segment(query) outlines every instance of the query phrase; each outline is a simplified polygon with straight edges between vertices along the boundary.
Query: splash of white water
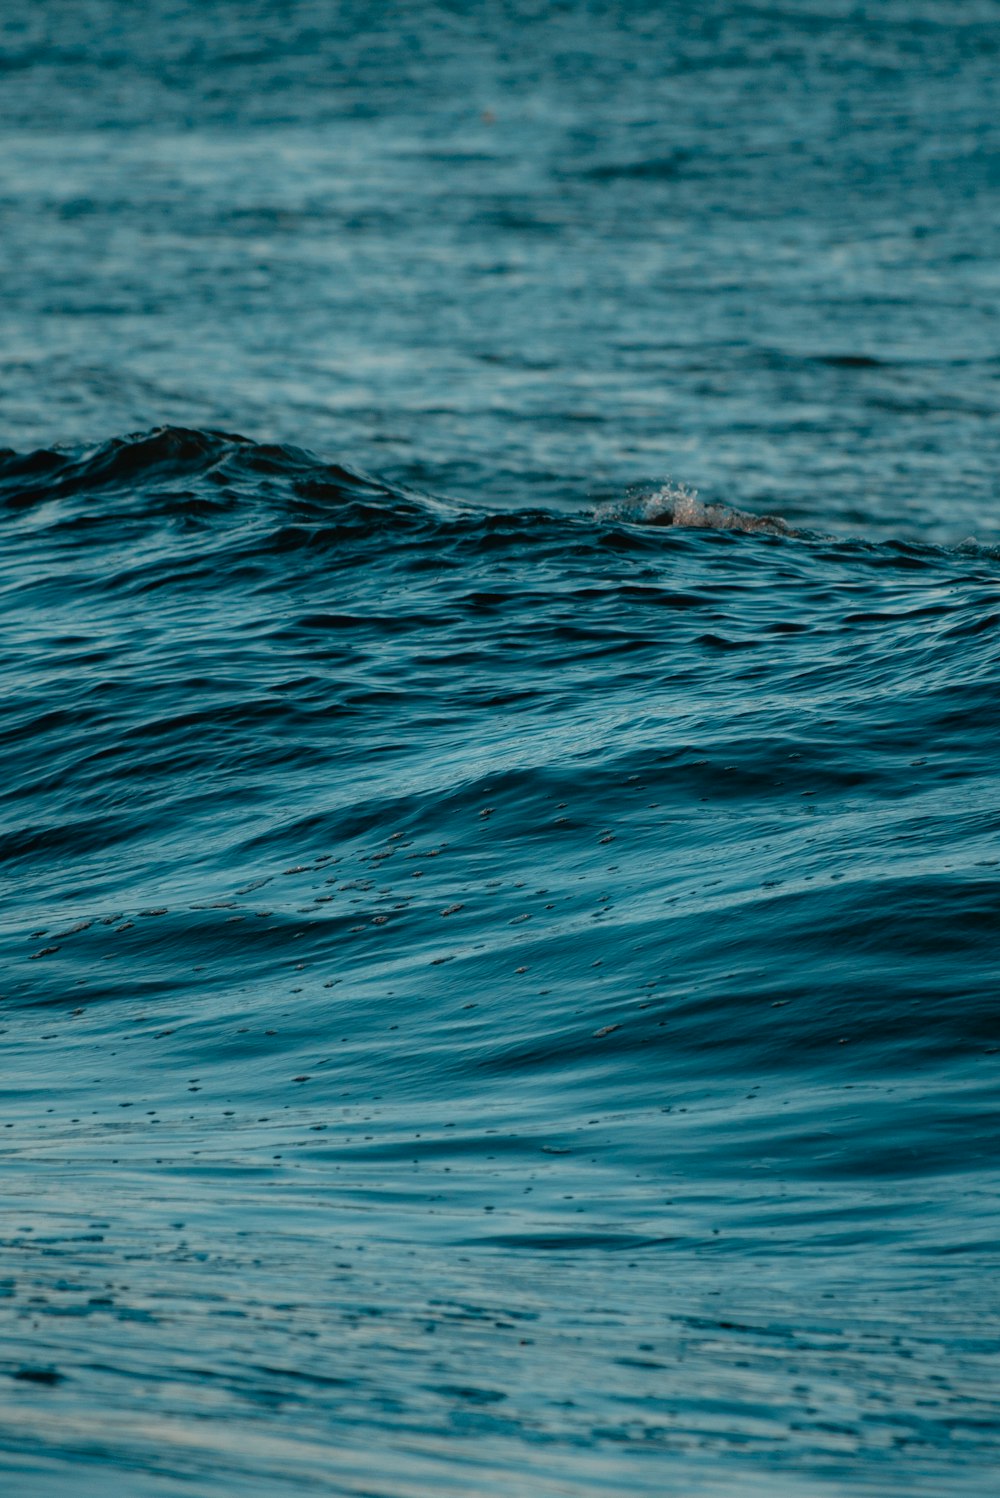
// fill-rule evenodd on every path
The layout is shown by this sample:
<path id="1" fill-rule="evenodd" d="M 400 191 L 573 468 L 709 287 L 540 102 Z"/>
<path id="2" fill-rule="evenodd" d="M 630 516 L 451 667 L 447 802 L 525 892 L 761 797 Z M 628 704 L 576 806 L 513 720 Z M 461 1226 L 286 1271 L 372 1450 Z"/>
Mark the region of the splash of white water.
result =
<path id="1" fill-rule="evenodd" d="M 697 492 L 684 485 L 668 482 L 652 493 L 631 501 L 601 507 L 597 513 L 597 519 L 618 519 L 640 524 L 721 530 L 778 535 L 796 534 L 780 517 L 754 514 L 721 504 L 706 504 L 698 498 Z"/>

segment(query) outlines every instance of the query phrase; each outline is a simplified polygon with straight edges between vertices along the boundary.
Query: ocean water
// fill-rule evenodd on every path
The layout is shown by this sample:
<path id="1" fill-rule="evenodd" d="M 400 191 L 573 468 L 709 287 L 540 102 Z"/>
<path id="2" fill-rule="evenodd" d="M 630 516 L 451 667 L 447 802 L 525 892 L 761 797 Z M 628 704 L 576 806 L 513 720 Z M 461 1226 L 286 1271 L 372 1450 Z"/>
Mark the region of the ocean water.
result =
<path id="1" fill-rule="evenodd" d="M 1000 3 L 839 4 L 387 4 L 7 1 L 0 19 L 0 588 L 2 598 L 0 1484 L 10 1498 L 286 1498 L 581 1498 L 585 1495 L 992 1496 L 1000 1483 L 997 936 L 1000 931 L 1000 172 Z"/>

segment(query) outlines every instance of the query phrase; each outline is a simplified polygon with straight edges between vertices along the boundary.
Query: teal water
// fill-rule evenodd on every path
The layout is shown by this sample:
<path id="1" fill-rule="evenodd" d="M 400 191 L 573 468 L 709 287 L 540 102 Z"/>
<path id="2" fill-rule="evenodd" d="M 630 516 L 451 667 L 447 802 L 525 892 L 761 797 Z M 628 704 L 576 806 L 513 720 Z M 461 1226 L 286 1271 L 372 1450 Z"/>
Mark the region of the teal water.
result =
<path id="1" fill-rule="evenodd" d="M 11 1495 L 470 1495 L 991 1494 L 997 1485 L 997 694 L 995 5 L 848 8 L 392 7 L 375 17 L 352 6 L 66 7 L 8 10 L 2 23 L 0 601 L 3 628 L 2 973 L 0 1472 Z"/>

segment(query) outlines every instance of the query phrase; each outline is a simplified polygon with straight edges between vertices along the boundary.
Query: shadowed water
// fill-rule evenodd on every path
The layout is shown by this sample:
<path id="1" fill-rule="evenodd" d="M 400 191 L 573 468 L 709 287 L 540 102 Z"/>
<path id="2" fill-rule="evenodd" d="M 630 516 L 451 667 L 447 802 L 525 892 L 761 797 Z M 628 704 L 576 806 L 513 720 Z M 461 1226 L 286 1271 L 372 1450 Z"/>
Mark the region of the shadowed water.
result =
<path id="1" fill-rule="evenodd" d="M 216 15 L 164 0 L 152 9 L 19 5 L 3 19 L 0 594 L 5 669 L 0 800 L 3 1218 L 0 1228 L 0 1473 L 10 1494 L 220 1498 L 315 1493 L 387 1498 L 614 1495 L 993 1495 L 997 1476 L 997 934 L 1000 924 L 995 225 L 996 5 L 884 5 L 873 18 L 832 7 L 464 7 L 220 6 Z"/>

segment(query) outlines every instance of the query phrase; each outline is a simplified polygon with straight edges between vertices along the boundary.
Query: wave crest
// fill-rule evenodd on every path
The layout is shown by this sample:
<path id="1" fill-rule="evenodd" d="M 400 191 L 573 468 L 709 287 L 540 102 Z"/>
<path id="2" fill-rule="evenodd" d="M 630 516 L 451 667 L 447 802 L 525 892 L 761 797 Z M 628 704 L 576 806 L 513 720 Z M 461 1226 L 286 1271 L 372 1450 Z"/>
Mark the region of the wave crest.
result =
<path id="1" fill-rule="evenodd" d="M 161 517 L 199 519 L 262 503 L 300 521 L 318 523 L 350 513 L 386 524 L 419 519 L 425 507 L 417 497 L 345 465 L 328 462 L 305 450 L 287 444 L 265 444 L 231 433 L 162 427 L 93 445 L 46 449 L 22 454 L 0 450 L 0 511 L 17 512 L 44 503 L 59 502 L 64 513 L 82 511 L 88 518 Z"/>
<path id="2" fill-rule="evenodd" d="M 798 534 L 779 516 L 757 514 L 721 504 L 703 502 L 696 491 L 683 484 L 668 482 L 652 493 L 617 504 L 602 507 L 595 517 L 601 520 L 622 520 L 636 524 L 719 530 L 787 536 Z"/>

